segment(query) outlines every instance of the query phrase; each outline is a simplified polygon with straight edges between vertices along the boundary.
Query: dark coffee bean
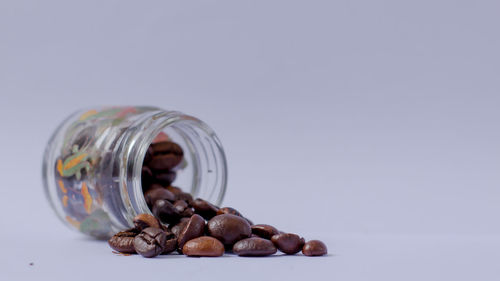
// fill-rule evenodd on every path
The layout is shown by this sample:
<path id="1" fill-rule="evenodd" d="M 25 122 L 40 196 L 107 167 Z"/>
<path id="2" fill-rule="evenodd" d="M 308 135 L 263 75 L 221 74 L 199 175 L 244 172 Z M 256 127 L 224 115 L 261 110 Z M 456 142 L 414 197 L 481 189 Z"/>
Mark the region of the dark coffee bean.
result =
<path id="1" fill-rule="evenodd" d="M 144 165 L 146 165 L 150 162 L 152 158 L 154 153 L 152 148 L 150 145 L 147 150 L 143 161 Z"/>
<path id="2" fill-rule="evenodd" d="M 226 246 L 232 246 L 236 242 L 245 238 L 250 237 L 251 233 L 251 228 L 247 221 L 243 218 L 235 215 L 227 214 L 223 214 L 213 217 L 208 223 L 208 232 L 210 236 L 214 237 L 222 242 Z"/>
<path id="3" fill-rule="evenodd" d="M 173 203 L 173 204 L 175 208 L 176 208 L 179 213 L 182 213 L 185 209 L 189 207 L 187 203 L 185 202 L 187 201 L 182 200 L 178 200 Z"/>
<path id="4" fill-rule="evenodd" d="M 160 224 L 158 220 L 153 216 L 149 214 L 140 214 L 135 217 L 133 221 L 136 228 L 140 230 L 150 227 L 160 228 Z"/>
<path id="5" fill-rule="evenodd" d="M 108 242 L 111 248 L 119 252 L 124 253 L 136 253 L 133 243 L 134 237 L 139 233 L 138 230 L 134 229 L 130 229 L 120 232 L 119 232 L 109 239 Z"/>
<path id="6" fill-rule="evenodd" d="M 236 209 L 229 207 L 224 207 L 219 209 L 216 214 L 218 215 L 225 214 L 231 214 L 239 216 L 242 216 L 240 212 L 239 213 Z"/>
<path id="7" fill-rule="evenodd" d="M 150 208 L 151 208 L 156 201 L 161 200 L 175 201 L 176 196 L 171 192 L 164 188 L 153 188 L 146 192 L 144 195 L 146 202 Z"/>
<path id="8" fill-rule="evenodd" d="M 155 176 L 154 177 L 156 182 L 164 186 L 169 186 L 176 178 L 176 172 L 172 171 L 166 171 L 168 172 L 163 172 L 160 174 L 155 174 Z"/>
<path id="9" fill-rule="evenodd" d="M 307 256 L 319 256 L 326 255 L 327 253 L 327 248 L 325 244 L 321 241 L 317 240 L 311 240 L 304 244 L 303 248 L 302 249 L 302 253 Z"/>
<path id="10" fill-rule="evenodd" d="M 173 142 L 169 141 L 162 141 L 164 142 L 159 142 L 151 144 L 150 148 L 151 147 L 155 155 L 160 154 L 172 154 L 176 155 L 181 156 L 183 155 L 183 151 L 181 147 L 177 144 Z"/>
<path id="11" fill-rule="evenodd" d="M 163 155 L 157 155 L 153 157 L 148 165 L 149 168 L 155 171 L 161 171 L 170 170 L 179 164 L 182 160 L 182 156 L 180 156 L 172 154 L 165 154 Z"/>
<path id="12" fill-rule="evenodd" d="M 272 236 L 271 240 L 279 250 L 286 254 L 290 254 L 289 255 L 298 253 L 302 248 L 305 242 L 304 239 L 299 236 L 295 234 L 289 233 L 280 233 L 282 234 L 277 234 L 273 236 Z"/>
<path id="13" fill-rule="evenodd" d="M 179 187 L 171 186 L 167 186 L 166 189 L 170 191 L 176 195 L 183 192 Z"/>
<path id="14" fill-rule="evenodd" d="M 178 222 L 181 217 L 180 214 L 174 206 L 167 200 L 156 200 L 152 208 L 153 213 L 161 222 L 170 224 Z"/>
<path id="15" fill-rule="evenodd" d="M 183 254 L 188 256 L 209 257 L 215 257 L 222 256 L 224 252 L 224 247 L 222 243 L 216 239 L 212 237 L 206 236 L 195 238 L 186 242 L 182 249 Z"/>
<path id="16" fill-rule="evenodd" d="M 180 233 L 184 228 L 187 224 L 189 222 L 190 218 L 187 218 L 185 217 L 181 219 L 179 223 L 176 224 L 170 229 L 173 234 L 178 237 L 180 234 Z"/>
<path id="17" fill-rule="evenodd" d="M 182 192 L 177 194 L 176 195 L 176 199 L 179 200 L 183 200 L 187 202 L 188 204 L 192 204 L 193 200 L 193 198 L 191 194 L 190 193 Z"/>
<path id="18" fill-rule="evenodd" d="M 200 215 L 206 219 L 209 220 L 213 217 L 217 215 L 218 207 L 212 204 L 207 201 L 198 198 L 192 202 L 192 204 L 195 213 Z"/>
<path id="19" fill-rule="evenodd" d="M 181 214 L 182 217 L 191 217 L 194 213 L 193 209 L 189 207 L 190 208 L 186 208 Z"/>
<path id="20" fill-rule="evenodd" d="M 194 212 L 191 207 L 190 208 L 187 202 L 183 200 L 178 200 L 174 202 L 174 206 L 179 212 L 182 218 L 183 217 L 191 217 L 194 213 Z"/>
<path id="21" fill-rule="evenodd" d="M 205 230 L 205 220 L 200 216 L 195 214 L 191 217 L 186 225 L 179 234 L 178 237 L 178 245 L 179 249 L 182 249 L 185 243 L 190 240 L 199 237 L 203 235 Z"/>
<path id="22" fill-rule="evenodd" d="M 167 189 L 162 185 L 157 183 L 153 183 L 153 185 L 152 183 L 150 189 Z"/>
<path id="23" fill-rule="evenodd" d="M 266 256 L 274 254 L 277 250 L 273 243 L 269 240 L 261 238 L 248 238 L 239 241 L 234 244 L 233 249 L 234 253 L 240 256 Z"/>
<path id="24" fill-rule="evenodd" d="M 145 229 L 139 234 L 134 238 L 133 244 L 136 251 L 138 253 L 144 257 L 149 258 L 154 257 L 160 254 L 164 251 L 164 248 L 166 240 L 166 235 L 164 231 L 159 228 L 150 227 Z"/>
<path id="25" fill-rule="evenodd" d="M 257 235 L 263 238 L 271 240 L 269 239 L 271 239 L 273 235 L 279 234 L 279 231 L 274 227 L 270 225 L 263 224 L 260 224 L 256 225 L 252 225 L 251 230 L 252 228 L 252 233 Z"/>
<path id="26" fill-rule="evenodd" d="M 153 175 L 151 171 L 148 167 L 144 166 L 142 167 L 141 176 L 141 182 L 143 189 L 143 191 L 147 191 L 152 183 L 153 179 Z"/>
<path id="27" fill-rule="evenodd" d="M 164 252 L 163 250 L 162 254 L 167 254 L 172 252 L 177 249 L 177 238 L 173 233 L 169 231 L 165 231 L 166 235 L 165 245 L 164 246 Z"/>

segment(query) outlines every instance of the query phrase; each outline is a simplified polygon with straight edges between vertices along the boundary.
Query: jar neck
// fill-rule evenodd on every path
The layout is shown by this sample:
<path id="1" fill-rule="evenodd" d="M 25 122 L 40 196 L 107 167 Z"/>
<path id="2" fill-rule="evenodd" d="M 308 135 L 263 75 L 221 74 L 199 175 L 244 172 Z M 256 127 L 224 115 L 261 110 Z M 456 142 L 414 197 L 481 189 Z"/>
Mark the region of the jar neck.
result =
<path id="1" fill-rule="evenodd" d="M 130 127 L 125 133 L 121 145 L 121 150 L 118 156 L 120 181 L 119 186 L 122 199 L 127 215 L 127 221 L 132 222 L 134 216 L 140 213 L 151 213 L 144 198 L 141 180 L 143 161 L 149 146 L 160 132 L 164 132 L 175 142 L 182 146 L 184 150 L 185 165 L 177 171 L 178 178 L 173 184 L 192 194 L 193 198 L 200 197 L 216 205 L 221 205 L 225 193 L 227 181 L 227 167 L 225 155 L 220 142 L 212 129 L 199 119 L 176 111 L 157 110 L 143 113 Z"/>

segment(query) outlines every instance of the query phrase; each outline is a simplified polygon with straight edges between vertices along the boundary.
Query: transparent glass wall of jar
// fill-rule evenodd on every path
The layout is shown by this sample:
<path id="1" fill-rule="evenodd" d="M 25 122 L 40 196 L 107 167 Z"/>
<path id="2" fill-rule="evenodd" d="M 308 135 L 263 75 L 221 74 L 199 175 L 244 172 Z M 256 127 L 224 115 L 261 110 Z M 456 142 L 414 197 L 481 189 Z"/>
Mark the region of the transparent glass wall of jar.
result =
<path id="1" fill-rule="evenodd" d="M 168 111 L 153 107 L 105 107 L 78 111 L 67 118 L 56 130 L 47 145 L 43 161 L 43 177 L 45 193 L 54 211 L 63 223 L 81 232 L 100 239 L 108 238 L 116 232 L 133 226 L 132 218 L 139 213 L 150 213 L 142 193 L 141 180 L 142 163 L 148 147 L 160 132 L 164 132 L 170 140 L 180 145 L 184 151 L 184 161 L 176 168 L 177 176 L 173 184 L 192 194 L 195 198 L 200 197 L 218 205 L 222 202 L 226 188 L 227 176 L 227 166 L 223 149 L 215 133 L 204 123 L 198 119 L 176 111 Z"/>

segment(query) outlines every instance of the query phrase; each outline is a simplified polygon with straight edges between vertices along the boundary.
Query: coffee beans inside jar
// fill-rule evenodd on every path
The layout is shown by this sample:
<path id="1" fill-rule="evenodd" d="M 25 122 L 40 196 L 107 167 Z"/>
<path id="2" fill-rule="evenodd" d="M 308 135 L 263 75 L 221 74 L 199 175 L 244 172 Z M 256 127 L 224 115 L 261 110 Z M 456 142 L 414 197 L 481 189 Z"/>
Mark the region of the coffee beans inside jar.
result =
<path id="1" fill-rule="evenodd" d="M 119 232 L 109 239 L 108 243 L 113 250 L 127 254 L 139 254 L 145 257 L 150 258 L 163 254 L 168 254 L 175 251 L 188 256 L 217 257 L 229 252 L 241 256 L 267 256 L 275 254 L 278 250 L 288 255 L 295 254 L 301 251 L 306 256 L 321 256 L 327 254 L 327 248 L 325 244 L 317 239 L 306 242 L 303 238 L 296 234 L 282 232 L 270 225 L 264 224 L 254 224 L 235 209 L 231 207 L 220 208 L 200 198 L 192 198 L 191 194 L 185 192 L 179 187 L 172 185 L 176 177 L 176 168 L 183 160 L 184 153 L 181 147 L 164 135 L 160 135 L 150 146 L 145 156 L 142 171 L 142 185 L 145 200 L 153 215 L 147 214 L 139 214 L 134 219 L 134 228 Z"/>

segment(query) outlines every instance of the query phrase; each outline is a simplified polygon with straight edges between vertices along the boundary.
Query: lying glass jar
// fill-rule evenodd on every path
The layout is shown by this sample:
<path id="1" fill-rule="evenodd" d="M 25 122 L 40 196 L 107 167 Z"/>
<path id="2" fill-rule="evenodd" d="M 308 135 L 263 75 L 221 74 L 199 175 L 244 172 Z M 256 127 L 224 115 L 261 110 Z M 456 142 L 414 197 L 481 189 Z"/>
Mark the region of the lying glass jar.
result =
<path id="1" fill-rule="evenodd" d="M 176 176 L 173 184 L 192 194 L 193 198 L 200 197 L 219 206 L 225 194 L 227 178 L 227 167 L 224 152 L 220 142 L 212 129 L 198 119 L 176 111 L 168 111 L 153 107 L 109 107 L 78 111 L 67 118 L 56 130 L 49 141 L 45 151 L 42 169 L 45 193 L 56 214 L 65 224 L 86 234 L 104 240 L 119 231 L 133 226 L 133 218 L 140 213 L 152 213 L 146 204 L 141 185 L 141 173 L 144 159 L 150 145 L 156 137 L 161 134 L 181 146 L 184 152 L 184 160 L 175 168 Z"/>

